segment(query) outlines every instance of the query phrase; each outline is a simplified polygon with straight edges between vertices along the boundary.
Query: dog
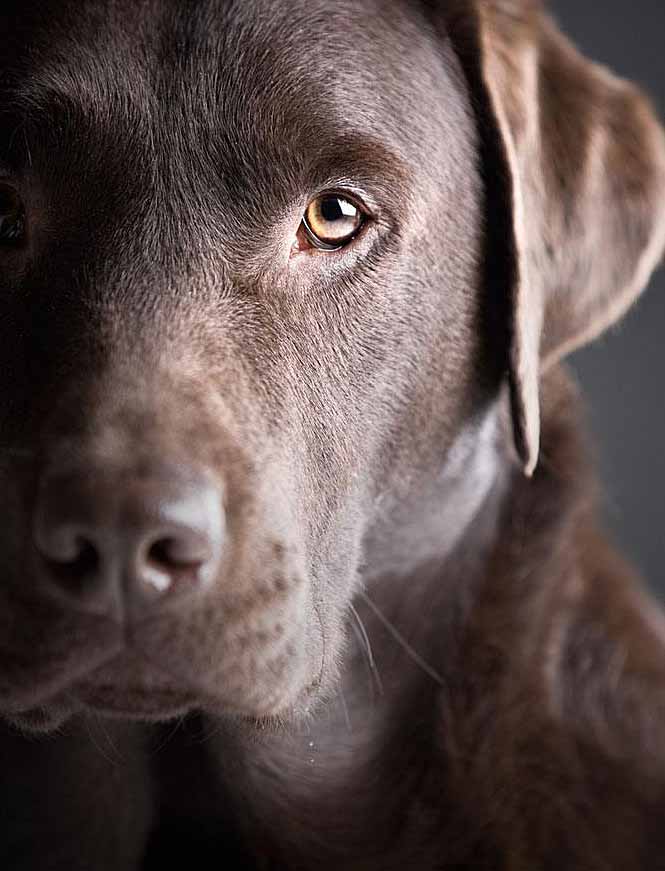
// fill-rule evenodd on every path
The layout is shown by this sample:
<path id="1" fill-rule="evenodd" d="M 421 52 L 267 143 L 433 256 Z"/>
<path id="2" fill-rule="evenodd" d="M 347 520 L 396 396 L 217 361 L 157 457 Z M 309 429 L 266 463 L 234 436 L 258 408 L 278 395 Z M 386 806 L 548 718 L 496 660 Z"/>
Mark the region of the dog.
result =
<path id="1" fill-rule="evenodd" d="M 0 867 L 9 871 L 131 871 L 167 867 L 283 869 L 511 869 L 652 869 L 665 863 L 665 626 L 662 614 L 598 529 L 594 478 L 577 390 L 563 359 L 617 320 L 645 287 L 665 248 L 665 136 L 645 96 L 579 54 L 535 0 L 291 0 L 4 0 L 0 17 L 0 376 L 0 566 Z"/>

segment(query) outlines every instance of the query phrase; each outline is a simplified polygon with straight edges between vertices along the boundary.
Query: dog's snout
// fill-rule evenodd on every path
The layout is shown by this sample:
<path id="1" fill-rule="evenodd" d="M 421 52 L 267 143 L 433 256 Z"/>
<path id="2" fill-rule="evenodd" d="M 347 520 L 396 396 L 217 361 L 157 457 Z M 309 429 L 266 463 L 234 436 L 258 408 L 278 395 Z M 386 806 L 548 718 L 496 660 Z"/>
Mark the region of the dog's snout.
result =
<path id="1" fill-rule="evenodd" d="M 39 489 L 34 516 L 34 541 L 40 563 L 40 574 L 48 590 L 73 607 L 102 613 L 119 619 L 140 617 L 166 598 L 187 596 L 205 589 L 214 579 L 219 569 L 223 548 L 225 525 L 221 489 L 207 474 L 176 466 L 132 472 L 118 470 L 82 468 L 45 474 Z"/>

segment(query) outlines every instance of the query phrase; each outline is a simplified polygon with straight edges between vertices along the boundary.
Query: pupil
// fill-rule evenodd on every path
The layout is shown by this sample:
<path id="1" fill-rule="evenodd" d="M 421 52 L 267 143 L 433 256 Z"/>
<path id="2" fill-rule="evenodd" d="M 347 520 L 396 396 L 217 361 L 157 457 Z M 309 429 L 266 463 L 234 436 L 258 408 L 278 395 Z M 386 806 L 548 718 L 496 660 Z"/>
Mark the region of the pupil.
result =
<path id="1" fill-rule="evenodd" d="M 337 221 L 344 216 L 344 215 L 339 198 L 327 198 L 321 202 L 321 215 L 326 222 L 333 222 Z"/>

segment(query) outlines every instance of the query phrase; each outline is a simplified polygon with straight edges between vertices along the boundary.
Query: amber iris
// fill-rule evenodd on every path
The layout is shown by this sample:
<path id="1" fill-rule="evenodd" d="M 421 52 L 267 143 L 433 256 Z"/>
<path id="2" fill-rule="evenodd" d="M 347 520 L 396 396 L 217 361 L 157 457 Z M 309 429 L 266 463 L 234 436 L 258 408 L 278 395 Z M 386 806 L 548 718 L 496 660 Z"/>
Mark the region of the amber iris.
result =
<path id="1" fill-rule="evenodd" d="M 364 223 L 365 217 L 360 208 L 344 197 L 334 194 L 328 194 L 317 197 L 309 204 L 302 222 L 310 240 L 316 247 L 329 250 L 334 250 L 342 247 L 350 242 L 359 231 Z"/>

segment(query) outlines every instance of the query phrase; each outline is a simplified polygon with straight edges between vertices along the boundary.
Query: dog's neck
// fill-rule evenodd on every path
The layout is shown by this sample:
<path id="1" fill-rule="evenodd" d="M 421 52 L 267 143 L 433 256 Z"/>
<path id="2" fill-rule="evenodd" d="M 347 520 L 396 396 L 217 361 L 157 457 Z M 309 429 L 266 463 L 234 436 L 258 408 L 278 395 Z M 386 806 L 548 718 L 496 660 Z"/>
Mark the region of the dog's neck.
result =
<path id="1" fill-rule="evenodd" d="M 352 606 L 345 665 L 337 694 L 309 720 L 287 734 L 266 734 L 249 741 L 241 735 L 220 732 L 212 741 L 230 766 L 241 768 L 224 779 L 235 785 L 242 784 L 242 795 L 232 800 L 243 818 L 254 817 L 249 829 L 266 833 L 272 855 L 279 850 L 283 828 L 270 822 L 288 818 L 288 839 L 299 854 L 326 840 L 326 854 L 347 863 L 356 829 L 378 843 L 377 826 L 390 833 L 390 813 L 404 803 L 402 792 L 408 785 L 393 782 L 392 773 L 396 768 L 425 778 L 430 775 L 411 764 L 394 765 L 396 756 L 412 752 L 414 739 L 422 747 L 429 741 L 444 680 L 440 670 L 461 619 L 460 611 L 469 609 L 476 578 L 481 579 L 488 551 L 493 545 L 505 489 L 506 473 L 497 449 L 497 414 L 494 410 L 460 436 L 439 475 L 432 478 L 416 512 L 416 504 L 404 506 L 404 528 L 391 538 L 375 539 L 371 547 L 384 546 L 382 556 L 391 573 L 372 571 Z M 364 856 L 373 844 L 355 844 L 357 855 Z M 285 868 L 298 865 L 287 852 Z M 346 796 L 353 796 L 353 809 L 346 805 Z M 376 771 L 382 772 L 383 783 L 377 782 Z M 417 757 L 425 765 L 427 753 Z"/>

